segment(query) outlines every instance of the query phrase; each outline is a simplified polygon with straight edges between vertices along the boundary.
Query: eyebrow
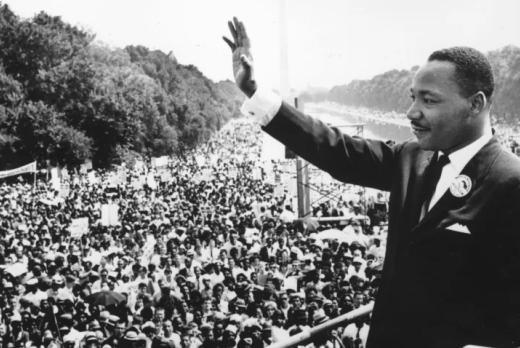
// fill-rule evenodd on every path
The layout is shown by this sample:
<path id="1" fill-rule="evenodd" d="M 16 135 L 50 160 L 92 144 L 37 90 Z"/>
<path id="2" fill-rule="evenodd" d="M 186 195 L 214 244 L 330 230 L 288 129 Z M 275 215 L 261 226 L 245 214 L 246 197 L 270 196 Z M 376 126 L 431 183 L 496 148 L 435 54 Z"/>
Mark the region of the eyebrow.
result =
<path id="1" fill-rule="evenodd" d="M 434 91 L 430 90 L 419 90 L 418 89 L 417 94 L 422 95 L 431 95 L 437 97 L 441 97 L 441 94 L 438 93 Z M 410 88 L 409 92 L 413 94 L 415 92 L 413 88 Z"/>

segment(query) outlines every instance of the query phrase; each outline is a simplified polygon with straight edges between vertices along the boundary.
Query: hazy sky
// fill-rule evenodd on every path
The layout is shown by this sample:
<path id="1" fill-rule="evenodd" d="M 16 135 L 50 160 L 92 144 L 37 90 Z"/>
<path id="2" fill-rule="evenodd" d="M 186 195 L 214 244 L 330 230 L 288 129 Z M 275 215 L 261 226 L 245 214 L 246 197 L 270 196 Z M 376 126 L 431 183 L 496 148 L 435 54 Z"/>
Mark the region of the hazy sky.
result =
<path id="1" fill-rule="evenodd" d="M 437 0 L 433 1 L 403 0 L 286 0 L 289 78 L 290 87 L 300 89 L 309 86 L 331 86 L 346 83 L 353 79 L 367 78 L 391 69 L 408 69 L 414 65 L 421 65 L 432 50 L 455 45 L 468 45 L 484 51 L 496 49 L 509 44 L 520 46 L 520 0 Z M 140 45 L 173 53 L 182 64 L 194 64 L 207 76 L 215 81 L 232 78 L 230 52 L 220 36 L 228 34 L 227 21 L 234 15 L 243 20 L 251 38 L 258 80 L 266 86 L 278 88 L 280 83 L 280 0 L 150 0 L 146 1 L 124 0 L 3 0 L 20 16 L 27 18 L 42 10 L 54 15 L 59 15 L 68 22 L 82 27 L 96 34 L 97 39 L 113 46 Z"/>

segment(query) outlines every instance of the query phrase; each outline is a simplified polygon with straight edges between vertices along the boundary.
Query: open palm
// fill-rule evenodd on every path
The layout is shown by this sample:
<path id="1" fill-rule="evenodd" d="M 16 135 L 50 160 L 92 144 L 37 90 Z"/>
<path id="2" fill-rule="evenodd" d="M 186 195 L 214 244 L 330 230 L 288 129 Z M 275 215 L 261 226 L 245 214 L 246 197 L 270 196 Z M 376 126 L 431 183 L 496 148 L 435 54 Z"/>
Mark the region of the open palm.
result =
<path id="1" fill-rule="evenodd" d="M 256 82 L 254 78 L 253 61 L 250 50 L 250 41 L 247 35 L 244 25 L 235 16 L 232 21 L 228 21 L 228 24 L 233 40 L 228 39 L 227 37 L 223 37 L 224 41 L 228 44 L 232 51 L 232 56 L 233 72 L 236 84 L 249 98 L 256 92 Z"/>

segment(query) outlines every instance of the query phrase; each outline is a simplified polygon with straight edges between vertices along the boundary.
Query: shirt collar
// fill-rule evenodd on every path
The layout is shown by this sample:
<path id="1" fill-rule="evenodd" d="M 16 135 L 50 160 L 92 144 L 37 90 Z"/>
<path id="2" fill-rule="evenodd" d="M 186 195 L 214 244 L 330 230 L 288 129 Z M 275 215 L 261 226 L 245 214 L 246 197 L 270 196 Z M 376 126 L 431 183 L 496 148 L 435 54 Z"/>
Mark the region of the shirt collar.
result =
<path id="1" fill-rule="evenodd" d="M 450 164 L 454 167 L 456 171 L 460 173 L 466 165 L 480 150 L 486 144 L 491 140 L 492 136 L 491 128 L 490 129 L 485 131 L 485 132 L 482 136 L 471 143 L 460 149 L 448 155 L 450 160 Z"/>

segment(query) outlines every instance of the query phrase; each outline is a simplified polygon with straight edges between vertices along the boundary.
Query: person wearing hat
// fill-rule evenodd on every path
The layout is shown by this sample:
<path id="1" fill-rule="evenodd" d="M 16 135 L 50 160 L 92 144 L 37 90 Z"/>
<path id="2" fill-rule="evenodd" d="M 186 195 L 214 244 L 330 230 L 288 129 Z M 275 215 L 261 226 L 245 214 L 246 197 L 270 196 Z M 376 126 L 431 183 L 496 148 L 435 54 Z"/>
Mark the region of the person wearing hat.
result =
<path id="1" fill-rule="evenodd" d="M 141 327 L 141 329 L 144 334 L 146 338 L 146 346 L 147 348 L 151 348 L 153 344 L 154 340 L 156 336 L 156 328 L 155 324 L 151 321 L 146 321 Z"/>
<path id="2" fill-rule="evenodd" d="M 117 346 L 122 339 L 124 335 L 126 327 L 125 323 L 119 320 L 120 319 L 116 316 L 110 316 L 109 319 L 111 321 L 115 321 L 115 324 L 114 329 L 112 335 L 111 335 L 103 341 L 103 345 L 107 344 L 111 346 L 112 347 L 117 347 Z"/>
<path id="3" fill-rule="evenodd" d="M 30 278 L 30 279 L 26 281 L 25 286 L 26 284 L 26 293 L 24 294 L 22 298 L 27 301 L 38 307 L 40 306 L 40 303 L 42 299 L 47 299 L 47 293 L 41 290 L 40 290 L 38 286 L 39 282 L 37 278 Z"/>
<path id="4" fill-rule="evenodd" d="M 175 276 L 173 272 L 174 269 L 175 268 L 169 265 L 165 267 L 163 271 L 163 276 L 162 278 L 165 284 L 173 288 L 176 283 L 175 282 Z M 170 264 L 171 262 L 171 258 L 167 257 L 166 260 L 169 260 Z"/>
<path id="5" fill-rule="evenodd" d="M 64 280 L 62 276 L 58 274 L 55 274 L 51 279 L 51 286 L 48 290 L 47 293 L 49 298 L 52 297 L 56 299 L 61 291 L 64 285 Z"/>
<path id="6" fill-rule="evenodd" d="M 121 340 L 119 347 L 137 348 L 141 348 L 144 347 L 147 341 L 145 335 L 140 333 L 139 332 L 138 330 L 128 329 Z"/>
<path id="7" fill-rule="evenodd" d="M 323 331 L 313 337 L 313 343 L 315 347 L 316 348 L 327 348 L 332 347 L 339 342 L 342 346 L 342 342 L 337 335 L 337 333 L 335 329 L 324 331 Z M 349 347 L 364 347 L 356 343 L 356 345 L 346 345 Z M 328 320 L 328 318 L 325 319 Z M 317 320 L 320 321 L 320 319 Z"/>
<path id="8" fill-rule="evenodd" d="M 77 330 L 73 326 L 73 319 L 71 314 L 65 313 L 60 316 L 58 321 L 61 325 L 59 330 L 60 334 L 64 341 L 69 340 L 76 342 L 78 342 L 82 340 L 85 334 Z"/>
<path id="9" fill-rule="evenodd" d="M 102 331 L 102 328 L 98 320 L 94 319 L 90 321 L 87 326 L 88 327 L 88 331 L 92 331 L 93 332 L 98 331 Z"/>
<path id="10" fill-rule="evenodd" d="M 238 348 L 251 348 L 253 345 L 254 338 L 247 336 L 243 337 L 242 336 L 238 342 L 237 347 Z"/>
<path id="11" fill-rule="evenodd" d="M 264 316 L 266 320 L 272 320 L 274 313 L 278 310 L 276 302 L 271 300 L 267 300 L 269 301 L 265 301 L 263 307 L 263 316 Z"/>
<path id="12" fill-rule="evenodd" d="M 295 310 L 293 314 L 294 322 L 292 326 L 289 326 L 287 330 L 290 336 L 292 336 L 299 333 L 309 329 L 311 328 L 307 325 L 308 323 L 307 311 L 304 309 L 300 308 Z M 287 324 L 290 324 L 289 320 Z"/>
<path id="13" fill-rule="evenodd" d="M 142 307 L 135 311 L 135 314 L 140 315 L 145 322 L 150 321 L 154 318 L 155 312 L 155 308 L 153 305 L 153 299 L 152 295 L 146 293 L 142 295 L 137 298 L 142 300 Z"/>
<path id="14" fill-rule="evenodd" d="M 24 330 L 22 323 L 22 318 L 19 312 L 15 312 L 9 319 L 10 324 L 10 328 L 5 336 L 5 342 L 14 342 L 16 343 L 21 342 L 25 342 L 29 340 L 29 332 Z"/>
<path id="15" fill-rule="evenodd" d="M 230 304 L 232 306 L 233 310 L 232 312 L 240 315 L 244 314 L 247 307 L 246 301 L 243 298 L 237 297 L 231 301 Z"/>
<path id="16" fill-rule="evenodd" d="M 290 294 L 290 299 L 291 305 L 289 310 L 288 310 L 286 318 L 287 318 L 286 324 L 286 328 L 296 324 L 297 320 L 297 314 L 295 313 L 300 313 L 300 317 L 302 315 L 301 312 L 302 309 L 305 313 L 304 309 L 305 307 L 304 301 L 305 299 L 305 295 L 300 292 L 294 292 Z"/>
<path id="17" fill-rule="evenodd" d="M 101 324 L 104 329 L 103 331 L 104 335 L 104 337 L 111 337 L 114 333 L 115 328 L 116 324 L 120 319 L 118 316 L 114 315 L 107 311 L 103 311 L 100 315 Z"/>
<path id="18" fill-rule="evenodd" d="M 321 324 L 331 319 L 325 314 L 324 310 L 320 308 L 321 309 L 316 310 L 313 315 L 313 326 L 316 326 Z"/>
<path id="19" fill-rule="evenodd" d="M 174 310 L 177 306 L 179 300 L 172 294 L 171 289 L 167 284 L 163 284 L 160 290 L 160 293 L 155 296 L 154 301 L 154 306 L 164 308 L 166 317 L 171 318 L 173 314 Z"/>
<path id="20" fill-rule="evenodd" d="M 83 347 L 88 348 L 99 348 L 100 346 L 100 341 L 96 334 L 94 333 L 90 333 L 90 332 L 85 334 L 83 340 L 84 344 Z"/>
<path id="21" fill-rule="evenodd" d="M 204 323 L 206 324 L 201 325 L 200 329 L 201 333 L 201 337 L 202 343 L 200 347 L 203 348 L 215 348 L 217 345 L 217 341 L 215 338 L 214 329 L 212 325 L 208 323 Z"/>
<path id="22" fill-rule="evenodd" d="M 181 343 L 179 347 L 182 348 L 197 348 L 201 346 L 198 346 L 194 345 L 193 341 L 193 337 L 190 334 L 189 330 L 185 331 L 187 332 L 182 333 L 181 338 Z"/>
<path id="23" fill-rule="evenodd" d="M 202 274 L 199 280 L 199 286 L 200 292 L 202 297 L 206 298 L 207 297 L 211 297 L 212 295 L 212 285 L 213 287 L 211 275 L 205 273 L 203 274 Z"/>
<path id="24" fill-rule="evenodd" d="M 261 261 L 268 262 L 270 258 L 275 256 L 276 254 L 277 247 L 273 244 L 273 238 L 269 237 L 268 236 L 265 240 L 265 245 L 261 248 L 259 253 L 259 257 Z"/>
<path id="25" fill-rule="evenodd" d="M 351 277 L 355 276 L 361 279 L 367 279 L 365 272 L 365 268 L 366 262 L 361 256 L 355 256 L 352 261 L 352 266 L 350 267 L 349 268 L 346 279 L 350 279 Z"/>
<path id="26" fill-rule="evenodd" d="M 289 296 L 288 292 L 282 290 L 279 294 L 277 304 L 277 309 L 282 313 L 284 318 L 287 319 L 290 311 L 291 309 L 291 305 L 289 300 Z"/>
<path id="27" fill-rule="evenodd" d="M 51 330 L 45 330 L 42 337 L 42 343 L 43 347 L 48 348 L 59 348 L 60 346 L 58 340 L 54 338 L 53 334 L 52 334 Z"/>
<path id="28" fill-rule="evenodd" d="M 237 345 L 238 331 L 238 327 L 232 324 L 228 324 L 225 328 L 223 332 L 222 337 L 219 343 L 219 346 L 223 348 L 233 348 Z"/>
<path id="29" fill-rule="evenodd" d="M 100 278 L 95 281 L 93 283 L 91 288 L 93 293 L 99 292 L 99 291 L 103 290 L 102 287 L 103 284 L 108 282 L 108 270 L 105 268 L 104 268 L 99 271 Z"/>
<path id="30" fill-rule="evenodd" d="M 74 348 L 76 344 L 74 337 L 63 337 L 63 346 L 66 348 Z M 62 330 L 60 328 L 60 334 L 62 334 Z"/>

